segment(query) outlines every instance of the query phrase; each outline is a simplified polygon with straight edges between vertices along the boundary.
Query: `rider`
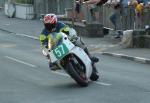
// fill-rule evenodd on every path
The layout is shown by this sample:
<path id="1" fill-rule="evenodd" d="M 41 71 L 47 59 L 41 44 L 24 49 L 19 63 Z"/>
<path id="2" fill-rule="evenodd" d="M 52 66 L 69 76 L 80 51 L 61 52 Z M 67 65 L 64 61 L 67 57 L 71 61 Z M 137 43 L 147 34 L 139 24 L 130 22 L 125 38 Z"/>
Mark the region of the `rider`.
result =
<path id="1" fill-rule="evenodd" d="M 43 19 L 44 25 L 45 27 L 40 35 L 40 39 L 41 45 L 44 50 L 48 48 L 48 39 L 52 39 L 50 40 L 54 42 L 52 43 L 55 43 L 56 46 L 56 43 L 60 43 L 56 41 L 59 41 L 61 38 L 61 34 L 60 36 L 59 32 L 62 32 L 68 35 L 69 36 L 70 36 L 69 33 L 69 26 L 68 26 L 61 22 L 57 21 L 57 16 L 54 14 L 46 14 Z M 99 59 L 95 57 L 92 57 L 89 53 L 87 48 L 78 36 L 76 36 L 76 41 L 74 42 L 75 44 L 76 45 L 82 48 L 83 48 L 90 58 L 93 64 L 94 64 L 94 63 L 99 61 Z M 52 70 L 56 70 L 56 68 L 52 66 L 54 65 L 51 63 L 49 63 L 49 65 Z M 46 55 L 49 59 L 48 51 Z M 74 37 L 68 37 L 71 39 Z"/>

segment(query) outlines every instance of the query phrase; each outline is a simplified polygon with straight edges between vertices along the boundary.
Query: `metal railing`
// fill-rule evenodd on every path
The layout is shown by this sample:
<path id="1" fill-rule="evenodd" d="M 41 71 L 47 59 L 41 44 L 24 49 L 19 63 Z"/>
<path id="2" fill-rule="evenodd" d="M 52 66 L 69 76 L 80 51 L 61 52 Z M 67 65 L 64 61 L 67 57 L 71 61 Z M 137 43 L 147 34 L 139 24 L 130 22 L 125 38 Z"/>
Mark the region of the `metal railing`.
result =
<path id="1" fill-rule="evenodd" d="M 72 8 L 73 6 L 74 0 L 34 0 L 34 6 L 36 13 L 37 17 L 40 17 L 40 14 L 52 13 L 59 14 L 64 14 L 65 13 L 65 9 L 68 8 Z"/>
<path id="2" fill-rule="evenodd" d="M 4 8 L 4 7 L 6 0 L 0 0 L 0 8 Z"/>
<path id="3" fill-rule="evenodd" d="M 34 2 L 34 0 L 13 0 L 17 3 L 26 4 L 33 4 Z"/>
<path id="4" fill-rule="evenodd" d="M 126 15 L 120 14 L 119 16 L 118 14 L 117 20 L 116 29 L 122 30 L 133 29 L 142 29 L 146 26 L 144 25 L 150 25 L 150 8 L 144 8 L 141 16 L 139 17 L 137 16 L 133 7 L 129 7 L 125 9 L 127 9 L 127 11 Z M 110 28 L 114 29 L 114 25 L 111 23 L 110 18 L 111 14 L 115 11 L 114 10 L 112 6 L 105 5 L 101 7 L 100 6 L 98 12 L 97 12 L 99 17 L 97 17 L 99 18 L 95 21 L 98 22 L 104 25 L 104 27 Z M 89 23 L 96 22 L 92 20 L 92 16 L 91 15 L 90 10 L 87 6 L 87 5 L 84 4 L 83 7 L 84 18 L 87 22 L 88 23 Z"/>

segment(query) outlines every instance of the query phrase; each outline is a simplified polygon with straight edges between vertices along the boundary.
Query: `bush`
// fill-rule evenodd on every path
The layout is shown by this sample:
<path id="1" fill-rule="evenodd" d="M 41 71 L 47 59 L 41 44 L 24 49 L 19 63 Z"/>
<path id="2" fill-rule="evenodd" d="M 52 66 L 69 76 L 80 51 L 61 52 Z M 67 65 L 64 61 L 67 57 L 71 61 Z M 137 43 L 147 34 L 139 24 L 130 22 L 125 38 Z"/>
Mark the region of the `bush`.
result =
<path id="1" fill-rule="evenodd" d="M 27 4 L 33 4 L 34 0 L 16 0 L 16 3 Z"/>

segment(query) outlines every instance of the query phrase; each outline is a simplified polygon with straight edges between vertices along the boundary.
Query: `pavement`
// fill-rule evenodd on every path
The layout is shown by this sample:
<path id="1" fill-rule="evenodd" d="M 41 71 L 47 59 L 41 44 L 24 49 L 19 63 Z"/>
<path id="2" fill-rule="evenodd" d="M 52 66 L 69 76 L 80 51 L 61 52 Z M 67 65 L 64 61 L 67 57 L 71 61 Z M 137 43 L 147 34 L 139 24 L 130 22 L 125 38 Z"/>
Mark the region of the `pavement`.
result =
<path id="1" fill-rule="evenodd" d="M 112 30 L 111 33 L 103 38 L 96 38 L 82 37 L 83 40 L 87 46 L 89 48 L 90 52 L 95 53 L 100 53 L 104 55 L 112 56 L 126 59 L 139 62 L 139 63 L 143 63 L 150 64 L 150 49 L 144 48 L 123 48 L 123 47 L 119 45 L 120 39 L 116 39 L 112 36 L 114 36 L 114 32 Z M 9 18 L 6 16 L 5 15 L 3 10 L 0 10 L 0 30 L 8 32 L 12 34 L 13 35 L 18 35 L 28 37 L 33 39 L 37 39 L 38 40 L 39 35 L 41 32 L 43 28 L 43 24 L 42 21 L 38 20 L 39 19 L 33 20 L 26 20 L 15 18 Z"/>

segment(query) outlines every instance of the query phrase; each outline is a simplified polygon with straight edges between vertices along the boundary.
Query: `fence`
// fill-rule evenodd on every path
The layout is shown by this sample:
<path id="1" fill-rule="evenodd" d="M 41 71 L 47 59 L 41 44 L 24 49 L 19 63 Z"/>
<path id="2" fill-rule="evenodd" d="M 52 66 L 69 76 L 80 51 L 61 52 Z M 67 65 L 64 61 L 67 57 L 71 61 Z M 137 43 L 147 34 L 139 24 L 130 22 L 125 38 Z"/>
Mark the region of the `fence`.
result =
<path id="1" fill-rule="evenodd" d="M 34 0 L 34 6 L 37 17 L 41 16 L 40 15 L 40 14 L 51 13 L 60 14 L 64 14 L 65 12 L 65 8 L 72 8 L 74 3 L 74 0 Z"/>
<path id="2" fill-rule="evenodd" d="M 28 4 L 33 4 L 34 2 L 34 0 L 12 0 L 17 3 Z"/>
<path id="3" fill-rule="evenodd" d="M 134 8 L 130 7 L 126 8 L 127 10 L 127 15 L 119 15 L 117 19 L 117 29 L 123 30 L 132 29 L 140 29 L 144 28 L 145 25 L 150 25 L 150 9 L 146 8 L 143 11 L 143 13 L 141 17 L 139 18 L 136 16 Z M 97 22 L 101 23 L 105 26 L 104 27 L 110 28 L 114 28 L 114 27 L 110 21 L 110 16 L 114 11 L 113 7 L 111 6 L 105 5 L 101 7 L 100 7 L 98 11 L 98 16 L 99 16 L 97 20 Z M 93 22 L 90 11 L 89 6 L 88 8 L 86 4 L 84 4 L 83 7 L 84 12 L 83 12 L 85 17 L 84 19 L 89 23 Z"/>
<path id="4" fill-rule="evenodd" d="M 0 0 L 0 8 L 3 8 L 6 0 Z"/>

